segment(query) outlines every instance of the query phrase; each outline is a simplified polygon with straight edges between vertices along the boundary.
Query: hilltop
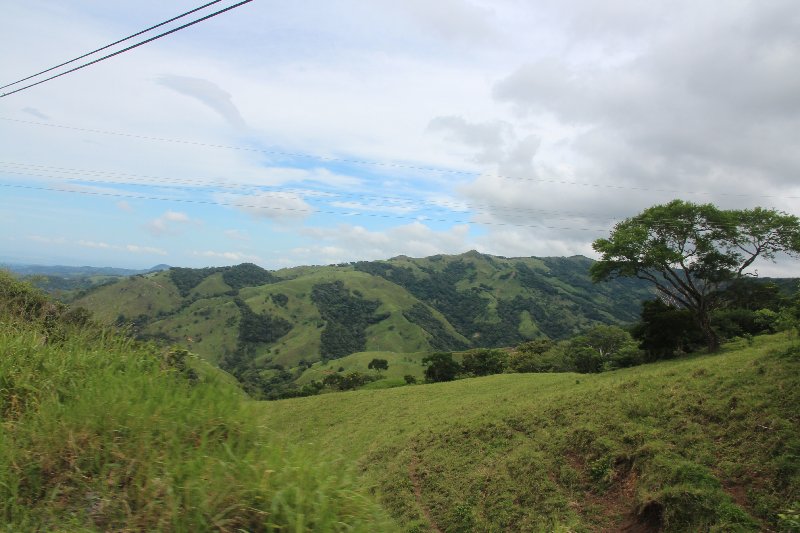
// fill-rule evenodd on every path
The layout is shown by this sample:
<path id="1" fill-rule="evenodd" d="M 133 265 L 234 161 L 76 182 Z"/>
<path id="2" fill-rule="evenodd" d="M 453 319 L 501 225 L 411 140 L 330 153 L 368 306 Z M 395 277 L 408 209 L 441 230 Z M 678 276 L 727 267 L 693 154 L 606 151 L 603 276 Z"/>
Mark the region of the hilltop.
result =
<path id="1" fill-rule="evenodd" d="M 254 265 L 197 269 L 172 268 L 168 271 L 131 277 L 86 292 L 73 300 L 108 323 L 131 324 L 140 336 L 182 343 L 215 364 L 235 355 L 261 368 L 274 363 L 288 368 L 365 351 L 386 351 L 405 353 L 512 345 L 534 338 L 564 339 L 597 323 L 618 324 L 636 320 L 642 300 L 652 297 L 651 288 L 635 279 L 593 285 L 587 274 L 591 259 L 579 256 L 567 258 L 502 258 L 472 251 L 461 255 L 413 259 L 403 256 L 388 260 L 313 267 L 299 267 L 269 272 Z"/>

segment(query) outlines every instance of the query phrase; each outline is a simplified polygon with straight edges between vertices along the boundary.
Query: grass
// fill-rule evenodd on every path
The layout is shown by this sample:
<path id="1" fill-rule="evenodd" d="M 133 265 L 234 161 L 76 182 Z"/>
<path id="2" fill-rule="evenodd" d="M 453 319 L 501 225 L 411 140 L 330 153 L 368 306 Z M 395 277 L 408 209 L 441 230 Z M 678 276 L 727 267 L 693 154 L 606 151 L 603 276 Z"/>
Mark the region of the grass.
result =
<path id="1" fill-rule="evenodd" d="M 314 364 L 301 375 L 297 382 L 302 385 L 315 380 L 322 381 L 326 375 L 336 372 L 343 368 L 342 373 L 357 371 L 372 375 L 377 375 L 375 371 L 367 369 L 371 359 L 387 359 L 389 366 L 388 370 L 381 371 L 382 380 L 398 380 L 405 385 L 404 375 L 412 375 L 419 381 L 424 380 L 424 368 L 421 362 L 428 352 L 416 353 L 402 353 L 375 351 L 361 352 L 323 363 L 319 362 Z"/>
<path id="2" fill-rule="evenodd" d="M 2 531 L 327 531 L 394 531 L 394 525 L 363 489 L 350 462 L 339 454 L 316 452 L 287 441 L 268 426 L 255 423 L 249 415 L 249 402 L 225 376 L 198 359 L 190 362 L 198 371 L 190 372 L 173 355 L 90 327 L 81 331 L 62 323 L 61 309 L 46 302 L 41 295 L 0 276 L 0 522 Z"/>
<path id="3" fill-rule="evenodd" d="M 758 337 L 752 346 L 742 343 L 730 345 L 719 355 L 699 356 L 596 375 L 558 374 L 507 374 L 440 384 L 346 393 L 281 401 L 255 406 L 267 424 L 282 428 L 288 439 L 345 456 L 361 465 L 366 485 L 376 485 L 382 503 L 407 529 L 451 531 L 613 531 L 634 525 L 646 531 L 754 531 L 779 527 L 779 516 L 800 498 L 800 436 L 797 431 L 800 402 L 800 363 L 785 335 Z"/>

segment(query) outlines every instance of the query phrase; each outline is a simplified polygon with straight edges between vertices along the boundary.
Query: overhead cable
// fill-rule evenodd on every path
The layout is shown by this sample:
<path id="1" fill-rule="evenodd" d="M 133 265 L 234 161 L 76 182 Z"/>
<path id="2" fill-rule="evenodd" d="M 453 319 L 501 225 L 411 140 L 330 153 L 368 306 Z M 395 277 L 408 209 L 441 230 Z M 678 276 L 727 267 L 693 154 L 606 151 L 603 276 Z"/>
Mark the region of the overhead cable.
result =
<path id="1" fill-rule="evenodd" d="M 525 182 L 574 186 L 618 190 L 632 190 L 646 192 L 658 192 L 674 194 L 685 194 L 699 196 L 716 196 L 754 198 L 800 199 L 800 196 L 762 195 L 743 193 L 733 193 L 702 191 L 692 191 L 631 186 L 552 179 L 548 179 L 494 174 L 478 171 L 423 166 L 393 162 L 323 156 L 314 154 L 233 145 L 229 145 L 179 139 L 149 136 L 123 132 L 86 128 L 26 120 L 0 116 L 0 120 L 10 122 L 97 134 L 109 135 L 142 140 L 218 149 L 224 149 L 278 156 L 311 159 L 332 163 L 372 166 L 384 168 L 393 168 L 443 174 L 483 177 Z"/>
<path id="2" fill-rule="evenodd" d="M 148 43 L 166 36 L 211 18 L 236 8 L 253 1 L 254 0 L 244 0 L 235 4 L 200 18 L 167 31 L 107 55 L 52 76 L 9 92 L 1 94 L 0 98 L 8 96 L 47 82 L 65 75 L 92 65 L 121 54 Z"/>
<path id="3" fill-rule="evenodd" d="M 109 44 L 82 55 L 36 73 L 5 85 L 0 86 L 0 90 L 20 83 L 80 60 L 117 45 L 162 26 L 206 8 L 214 4 L 221 2 L 223 0 L 215 0 L 167 20 Z"/>

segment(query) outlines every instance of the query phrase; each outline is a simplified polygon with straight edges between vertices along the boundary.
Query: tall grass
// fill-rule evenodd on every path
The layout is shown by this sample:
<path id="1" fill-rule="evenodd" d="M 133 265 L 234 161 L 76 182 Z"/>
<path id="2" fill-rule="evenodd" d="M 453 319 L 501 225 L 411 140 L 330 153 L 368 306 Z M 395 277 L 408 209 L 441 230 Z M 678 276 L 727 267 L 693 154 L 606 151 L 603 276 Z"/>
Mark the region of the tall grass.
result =
<path id="1" fill-rule="evenodd" d="M 157 531 L 369 531 L 394 529 L 377 506 L 359 487 L 349 466 L 338 458 L 324 457 L 280 440 L 269 428 L 257 425 L 248 415 L 247 401 L 238 389 L 207 371 L 199 381 L 194 374 L 173 365 L 155 349 L 93 328 L 73 328 L 62 321 L 66 308 L 52 311 L 47 325 L 41 312 L 49 304 L 39 295 L 0 276 L 0 454 L 0 522 L 8 530 L 87 531 L 98 530 Z"/>

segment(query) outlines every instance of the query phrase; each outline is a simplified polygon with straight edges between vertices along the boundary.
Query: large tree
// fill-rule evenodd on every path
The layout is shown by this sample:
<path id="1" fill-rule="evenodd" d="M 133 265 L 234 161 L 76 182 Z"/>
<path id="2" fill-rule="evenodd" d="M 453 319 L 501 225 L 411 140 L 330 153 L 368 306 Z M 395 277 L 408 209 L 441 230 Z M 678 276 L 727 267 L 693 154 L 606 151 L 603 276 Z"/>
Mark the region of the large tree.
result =
<path id="1" fill-rule="evenodd" d="M 719 349 L 719 339 L 711 324 L 711 312 L 720 305 L 720 291 L 739 278 L 755 275 L 749 270 L 758 258 L 774 260 L 777 254 L 800 255 L 800 218 L 770 209 L 722 210 L 711 204 L 696 204 L 675 199 L 668 204 L 651 207 L 634 217 L 624 220 L 615 226 L 609 238 L 596 240 L 592 247 L 603 256 L 590 268 L 594 282 L 619 277 L 637 277 L 651 282 L 668 303 L 690 311 L 705 337 L 709 352 Z"/>

